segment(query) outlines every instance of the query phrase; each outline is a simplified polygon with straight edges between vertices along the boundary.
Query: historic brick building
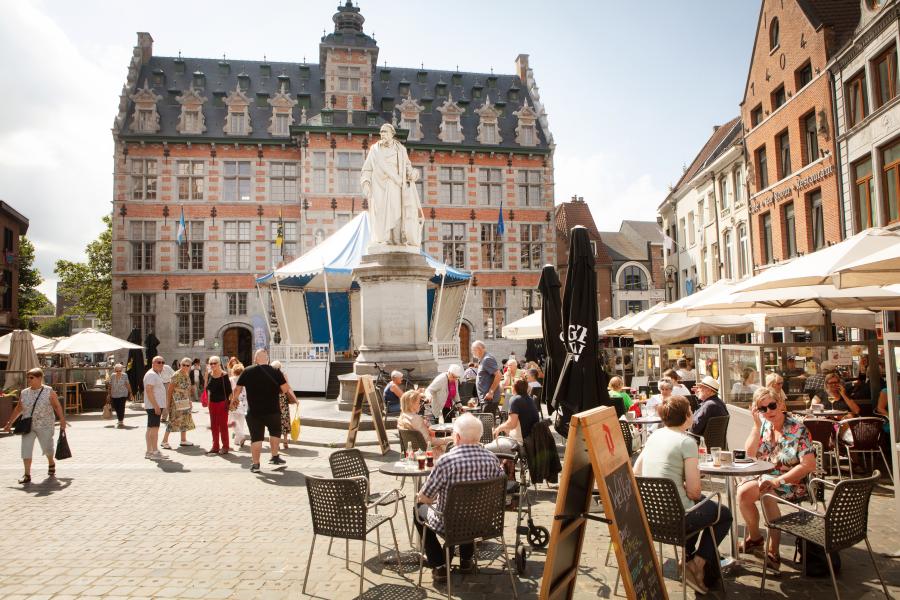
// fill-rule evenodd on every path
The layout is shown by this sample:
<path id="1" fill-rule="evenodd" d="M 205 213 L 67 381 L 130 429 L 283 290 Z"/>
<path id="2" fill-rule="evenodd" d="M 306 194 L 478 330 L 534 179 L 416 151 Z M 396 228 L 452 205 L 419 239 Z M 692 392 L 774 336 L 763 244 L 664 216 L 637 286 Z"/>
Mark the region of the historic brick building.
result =
<path id="1" fill-rule="evenodd" d="M 822 248 L 829 242 L 840 241 L 843 237 L 841 200 L 836 172 L 834 110 L 828 64 L 852 33 L 859 19 L 860 2 L 823 0 L 763 0 L 741 110 L 746 150 L 754 266 L 758 267 Z"/>
<path id="2" fill-rule="evenodd" d="M 19 292 L 19 238 L 27 233 L 30 221 L 4 201 L 0 201 L 0 226 L 3 232 L 3 263 L 0 269 L 0 336 L 21 327 L 18 314 Z"/>
<path id="3" fill-rule="evenodd" d="M 366 206 L 359 185 L 359 169 L 383 122 L 394 122 L 420 175 L 419 189 L 426 220 L 424 250 L 449 263 L 476 273 L 460 331 L 463 347 L 474 338 L 500 338 L 502 325 L 527 313 L 534 304 L 541 265 L 555 253 L 551 224 L 553 205 L 553 141 L 526 54 L 517 56 L 514 74 L 476 73 L 378 65 L 379 46 L 363 29 L 361 10 L 347 1 L 334 16 L 334 32 L 321 37 L 318 63 L 153 56 L 152 36 L 139 32 L 113 131 L 115 142 L 113 332 L 124 337 L 135 326 L 145 335 L 152 330 L 161 341 L 160 351 L 169 358 L 182 355 L 236 354 L 248 357 L 254 315 L 265 318 L 269 308 L 257 300 L 253 278 L 313 247 Z M 183 244 L 176 243 L 177 223 L 183 208 L 188 237 Z M 499 353 L 525 346 L 497 340 L 491 347 Z M 496 229 L 501 203 L 507 233 L 500 237 Z M 284 245 L 278 249 L 274 239 L 283 219 Z"/>

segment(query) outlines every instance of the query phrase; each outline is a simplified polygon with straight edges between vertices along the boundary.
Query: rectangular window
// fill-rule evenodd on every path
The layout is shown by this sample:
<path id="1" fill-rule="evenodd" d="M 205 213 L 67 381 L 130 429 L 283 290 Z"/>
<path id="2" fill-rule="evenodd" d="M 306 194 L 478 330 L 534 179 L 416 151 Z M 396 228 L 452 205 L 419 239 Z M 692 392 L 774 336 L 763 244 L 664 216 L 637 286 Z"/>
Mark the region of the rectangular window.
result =
<path id="1" fill-rule="evenodd" d="M 247 300 L 248 294 L 245 292 L 232 292 L 227 294 L 228 316 L 240 316 L 247 315 Z"/>
<path id="2" fill-rule="evenodd" d="M 742 193 L 743 183 L 741 171 L 740 166 L 734 170 L 732 180 L 733 178 L 734 202 L 734 206 L 739 206 L 742 201 Z"/>
<path id="3" fill-rule="evenodd" d="M 776 141 L 779 154 L 779 180 L 791 174 L 792 170 L 791 165 L 790 143 L 788 131 L 786 130 L 777 136 Z"/>
<path id="4" fill-rule="evenodd" d="M 713 282 L 718 281 L 719 277 L 719 269 L 720 257 L 718 243 L 713 243 L 711 246 L 711 255 L 713 264 L 711 270 L 710 277 L 711 277 L 710 281 Z M 693 274 L 695 285 L 703 282 L 698 282 L 696 279 L 696 267 L 692 267 Z"/>
<path id="5" fill-rule="evenodd" d="M 251 163 L 248 161 L 224 161 L 224 191 L 223 200 L 227 202 L 242 201 L 250 201 L 251 197 Z"/>
<path id="6" fill-rule="evenodd" d="M 704 200 L 702 199 L 698 201 L 696 214 L 697 214 L 698 223 L 701 228 L 703 227 L 705 214 L 704 209 Z M 711 202 L 712 200 L 711 196 L 710 198 Z"/>
<path id="7" fill-rule="evenodd" d="M 751 110 L 750 117 L 751 123 L 751 127 L 757 126 L 763 119 L 763 109 L 761 103 Z"/>
<path id="8" fill-rule="evenodd" d="M 533 290 L 522 290 L 522 309 L 525 315 L 533 314 L 537 310 L 541 310 L 541 298 L 539 290 L 531 289 Z"/>
<path id="9" fill-rule="evenodd" d="M 338 73 L 338 90 L 344 92 L 358 92 L 360 88 L 360 69 L 357 67 L 339 66 L 337 71 Z"/>
<path id="10" fill-rule="evenodd" d="M 680 220 L 680 238 L 683 244 L 688 238 L 687 235 L 686 220 L 682 217 Z"/>
<path id="11" fill-rule="evenodd" d="M 184 133 L 201 133 L 200 118 L 200 110 L 184 110 L 184 119 L 183 123 L 184 127 Z"/>
<path id="12" fill-rule="evenodd" d="M 461 141 L 462 138 L 459 120 L 447 120 L 445 119 L 442 124 L 442 129 L 444 141 L 453 142 Z"/>
<path id="13" fill-rule="evenodd" d="M 245 112 L 230 112 L 229 117 L 229 133 L 232 135 L 246 135 L 247 131 L 246 124 L 247 120 Z"/>
<path id="14" fill-rule="evenodd" d="M 224 226 L 224 265 L 226 270 L 232 270 L 249 271 L 250 267 L 250 243 L 251 221 L 225 221 Z"/>
<path id="15" fill-rule="evenodd" d="M 154 265 L 156 234 L 156 221 L 131 221 L 131 227 L 130 236 L 132 251 L 132 270 L 139 271 L 150 271 L 154 270 Z"/>
<path id="16" fill-rule="evenodd" d="M 897 94 L 897 51 L 896 47 L 892 47 L 873 60 L 872 65 L 872 69 L 875 79 L 875 108 L 879 108 L 895 97 Z"/>
<path id="17" fill-rule="evenodd" d="M 177 246 L 178 254 L 178 270 L 203 270 L 204 266 L 204 225 L 203 221 L 186 221 L 185 241 Z"/>
<path id="18" fill-rule="evenodd" d="M 274 116 L 274 124 L 273 133 L 277 136 L 289 136 L 289 131 L 290 115 L 287 113 L 276 113 Z"/>
<path id="19" fill-rule="evenodd" d="M 796 231 L 796 222 L 793 202 L 787 202 L 782 208 L 782 213 L 784 244 L 785 257 L 791 258 L 797 256 Z"/>
<path id="20" fill-rule="evenodd" d="M 733 251 L 732 240 L 732 231 L 725 231 L 723 238 L 724 251 L 722 259 L 724 270 L 724 277 L 730 279 L 733 277 L 732 264 Z"/>
<path id="21" fill-rule="evenodd" d="M 535 126 L 530 124 L 528 125 L 522 125 L 520 128 L 520 137 L 521 145 L 526 146 L 532 146 L 536 144 L 535 135 Z"/>
<path id="22" fill-rule="evenodd" d="M 143 132 L 147 131 L 151 131 L 154 129 L 155 125 L 153 117 L 153 110 L 139 109 L 137 112 L 137 116 L 138 130 Z"/>
<path id="23" fill-rule="evenodd" d="M 292 260 L 299 256 L 298 251 L 298 246 L 297 223 L 294 221 L 272 221 L 270 224 L 270 247 L 272 262 L 275 263 Z M 277 246 L 275 241 L 278 236 L 279 225 L 281 225 L 283 241 L 281 249 Z"/>
<path id="24" fill-rule="evenodd" d="M 874 186 L 871 157 L 867 157 L 853 165 L 853 171 L 855 184 L 853 197 L 855 224 L 855 231 L 858 232 L 875 226 L 874 203 Z"/>
<path id="25" fill-rule="evenodd" d="M 757 191 L 759 191 L 769 187 L 768 171 L 767 164 L 766 149 L 764 145 L 755 152 L 756 159 L 757 179 Z"/>
<path id="26" fill-rule="evenodd" d="M 272 162 L 269 169 L 270 179 L 270 200 L 277 202 L 294 202 L 298 201 L 298 189 L 297 185 L 298 169 L 297 163 L 291 162 Z"/>
<path id="27" fill-rule="evenodd" d="M 900 142 L 896 142 L 891 146 L 887 147 L 883 152 L 883 181 L 884 187 L 882 208 L 883 214 L 881 221 L 884 226 L 891 224 L 900 219 L 900 211 L 898 211 L 898 194 L 900 194 Z"/>
<path id="28" fill-rule="evenodd" d="M 416 172 L 418 176 L 415 183 L 420 201 L 421 203 L 425 204 L 425 175 L 423 166 L 413 166 L 413 168 Z"/>
<path id="29" fill-rule="evenodd" d="M 466 257 L 467 237 L 467 228 L 465 223 L 449 223 L 445 222 L 441 224 L 441 234 L 443 262 L 455 268 L 462 269 L 467 269 Z"/>
<path id="30" fill-rule="evenodd" d="M 185 346 L 202 345 L 204 338 L 205 296 L 200 292 L 199 294 L 176 294 L 176 306 L 177 338 L 179 346 Z"/>
<path id="31" fill-rule="evenodd" d="M 185 201 L 198 200 L 203 200 L 204 196 L 204 161 L 177 161 L 176 168 L 179 200 Z"/>
<path id="32" fill-rule="evenodd" d="M 772 111 L 773 112 L 786 103 L 786 97 L 784 85 L 780 85 L 771 95 Z"/>
<path id="33" fill-rule="evenodd" d="M 439 201 L 444 204 L 465 204 L 465 171 L 463 167 L 440 167 L 439 174 Z"/>
<path id="34" fill-rule="evenodd" d="M 326 152 L 317 151 L 311 153 L 312 179 L 312 191 L 315 193 L 327 193 Z"/>
<path id="35" fill-rule="evenodd" d="M 338 152 L 336 156 L 337 162 L 336 166 L 337 186 L 337 193 L 346 194 L 361 194 L 360 179 L 360 174 L 363 163 L 363 154 L 359 152 Z"/>
<path id="36" fill-rule="evenodd" d="M 696 242 L 696 233 L 695 216 L 693 211 L 690 211 L 688 215 L 688 235 L 689 245 L 693 246 Z"/>
<path id="37" fill-rule="evenodd" d="M 815 111 L 812 111 L 802 119 L 802 127 L 804 132 L 805 144 L 805 166 L 819 159 L 819 150 Z"/>
<path id="38" fill-rule="evenodd" d="M 813 77 L 813 72 L 810 61 L 807 61 L 804 65 L 795 71 L 795 75 L 796 89 L 798 90 L 811 82 Z"/>
<path id="39" fill-rule="evenodd" d="M 481 264 L 483 269 L 504 269 L 503 247 L 502 240 L 498 234 L 496 228 L 496 223 L 483 223 L 481 226 Z"/>
<path id="40" fill-rule="evenodd" d="M 813 251 L 825 248 L 824 216 L 821 190 L 815 190 L 807 195 L 810 218 L 810 224 L 811 246 Z"/>
<path id="41" fill-rule="evenodd" d="M 482 290 L 483 330 L 484 334 L 487 339 L 497 339 L 502 337 L 502 328 L 506 322 L 506 290 Z"/>
<path id="42" fill-rule="evenodd" d="M 543 268 L 543 229 L 541 225 L 535 224 L 521 224 L 520 229 L 521 263 L 521 268 L 537 270 Z"/>
<path id="43" fill-rule="evenodd" d="M 502 169 L 496 168 L 480 168 L 478 171 L 478 194 L 480 203 L 484 205 L 492 205 L 499 206 L 502 196 Z"/>
<path id="44" fill-rule="evenodd" d="M 130 293 L 131 306 L 130 319 L 132 329 L 138 329 L 140 336 L 143 341 L 148 334 L 156 331 L 155 323 L 156 313 L 156 294 Z"/>
<path id="45" fill-rule="evenodd" d="M 725 210 L 729 208 L 728 187 L 728 179 L 725 175 L 719 179 L 719 191 L 721 210 Z"/>
<path id="46" fill-rule="evenodd" d="M 481 140 L 483 144 L 497 144 L 497 122 L 483 122 L 481 125 Z"/>
<path id="47" fill-rule="evenodd" d="M 739 277 L 742 278 L 749 275 L 751 267 L 750 262 L 750 255 L 749 242 L 747 234 L 747 229 L 745 224 L 740 224 L 738 230 L 739 273 Z"/>
<path id="48" fill-rule="evenodd" d="M 761 225 L 761 234 L 763 261 L 766 264 L 774 262 L 772 232 L 771 213 L 768 212 L 760 217 Z"/>
<path id="49" fill-rule="evenodd" d="M 865 71 L 863 70 L 846 84 L 846 100 L 848 124 L 851 128 L 862 121 L 868 113 Z"/>
<path id="50" fill-rule="evenodd" d="M 133 200 L 155 200 L 157 197 L 157 161 L 154 159 L 131 159 L 131 191 Z"/>
<path id="51" fill-rule="evenodd" d="M 518 201 L 520 206 L 540 206 L 542 202 L 542 172 L 539 170 L 529 170 L 521 169 L 517 171 L 517 183 Z"/>

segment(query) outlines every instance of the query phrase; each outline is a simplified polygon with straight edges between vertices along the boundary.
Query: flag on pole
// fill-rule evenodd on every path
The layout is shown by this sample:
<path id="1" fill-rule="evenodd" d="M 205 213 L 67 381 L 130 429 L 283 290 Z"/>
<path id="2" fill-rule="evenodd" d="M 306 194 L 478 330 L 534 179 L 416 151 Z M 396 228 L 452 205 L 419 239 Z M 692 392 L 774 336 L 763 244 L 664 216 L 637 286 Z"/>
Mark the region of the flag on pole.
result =
<path id="1" fill-rule="evenodd" d="M 279 212 L 279 218 L 277 226 L 275 241 L 276 248 L 280 249 L 279 250 L 283 258 L 284 252 L 284 225 L 282 211 L 280 207 Z"/>
<path id="2" fill-rule="evenodd" d="M 186 224 L 184 214 L 183 207 L 182 207 L 177 229 L 176 240 L 178 245 L 183 244 L 186 240 Z"/>
<path id="3" fill-rule="evenodd" d="M 503 204 L 501 199 L 499 211 L 498 215 L 497 230 L 497 235 L 502 236 L 505 232 L 505 228 L 503 216 Z"/>

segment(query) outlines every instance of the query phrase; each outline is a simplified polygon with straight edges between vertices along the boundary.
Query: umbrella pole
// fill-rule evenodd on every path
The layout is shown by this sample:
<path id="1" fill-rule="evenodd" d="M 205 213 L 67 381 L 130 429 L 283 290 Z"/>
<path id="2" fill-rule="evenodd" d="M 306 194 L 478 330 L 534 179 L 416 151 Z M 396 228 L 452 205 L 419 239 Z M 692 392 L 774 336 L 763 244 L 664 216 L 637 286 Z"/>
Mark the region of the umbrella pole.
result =
<path id="1" fill-rule="evenodd" d="M 271 327 L 271 323 L 270 316 L 268 310 L 268 304 L 264 300 L 261 293 L 261 289 L 257 281 L 255 283 L 258 294 L 258 298 L 260 303 L 262 307 L 265 318 L 268 334 L 269 344 L 271 345 L 273 338 Z"/>
<path id="2" fill-rule="evenodd" d="M 835 341 L 833 333 L 832 320 L 832 313 L 831 309 L 824 309 L 824 317 L 823 326 L 825 329 L 824 334 L 824 338 L 826 342 L 831 342 Z"/>
<path id="3" fill-rule="evenodd" d="M 329 333 L 329 354 L 331 363 L 335 361 L 333 335 L 332 318 L 331 316 L 328 283 L 327 272 L 323 265 L 323 271 L 325 291 L 326 310 Z"/>
<path id="4" fill-rule="evenodd" d="M 279 303 L 282 313 L 285 322 L 283 324 L 288 344 L 290 343 L 291 337 L 289 329 L 288 321 L 288 317 L 285 310 L 283 303 L 283 298 L 281 293 L 279 281 L 276 278 L 276 287 L 278 295 Z M 283 344 L 286 340 L 282 340 Z"/>

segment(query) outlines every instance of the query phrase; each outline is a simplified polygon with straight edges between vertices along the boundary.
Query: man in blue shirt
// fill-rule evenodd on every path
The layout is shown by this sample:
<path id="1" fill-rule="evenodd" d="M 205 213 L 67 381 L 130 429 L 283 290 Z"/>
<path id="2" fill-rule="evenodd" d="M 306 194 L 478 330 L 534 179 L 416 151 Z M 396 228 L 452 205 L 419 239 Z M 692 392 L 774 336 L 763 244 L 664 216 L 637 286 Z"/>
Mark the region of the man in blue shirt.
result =
<path id="1" fill-rule="evenodd" d="M 691 428 L 692 433 L 699 436 L 703 435 L 707 424 L 710 418 L 718 416 L 726 416 L 729 414 L 726 406 L 722 400 L 718 397 L 719 386 L 719 382 L 708 374 L 697 386 L 696 394 L 700 402 L 700 406 L 693 416 L 693 424 Z"/>
<path id="2" fill-rule="evenodd" d="M 472 345 L 472 354 L 479 362 L 476 381 L 476 388 L 482 412 L 496 414 L 498 405 L 497 391 L 499 387 L 502 375 L 498 361 L 490 354 L 486 352 L 486 347 L 483 341 L 477 340 Z"/>

